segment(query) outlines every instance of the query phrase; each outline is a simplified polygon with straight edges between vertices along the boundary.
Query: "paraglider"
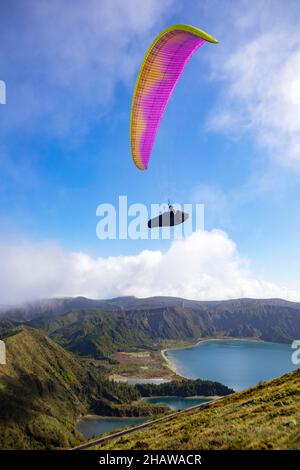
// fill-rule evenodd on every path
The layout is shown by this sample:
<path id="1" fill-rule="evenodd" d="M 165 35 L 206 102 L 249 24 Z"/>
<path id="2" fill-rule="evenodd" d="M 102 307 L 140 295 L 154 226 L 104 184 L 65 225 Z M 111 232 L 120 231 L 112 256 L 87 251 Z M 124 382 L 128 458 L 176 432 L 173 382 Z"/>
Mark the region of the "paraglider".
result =
<path id="1" fill-rule="evenodd" d="M 132 101 L 130 124 L 130 141 L 132 157 L 136 167 L 142 170 L 147 169 L 154 141 L 165 109 L 176 85 L 188 61 L 196 50 L 206 42 L 217 43 L 218 41 L 204 31 L 189 25 L 174 25 L 164 30 L 158 35 L 149 48 L 144 58 L 137 78 Z"/>
<path id="2" fill-rule="evenodd" d="M 182 223 L 189 218 L 189 214 L 180 210 L 176 210 L 169 202 L 168 204 L 168 211 L 167 211 L 162 214 L 149 220 L 148 223 L 148 228 L 166 227 L 178 225 Z"/>

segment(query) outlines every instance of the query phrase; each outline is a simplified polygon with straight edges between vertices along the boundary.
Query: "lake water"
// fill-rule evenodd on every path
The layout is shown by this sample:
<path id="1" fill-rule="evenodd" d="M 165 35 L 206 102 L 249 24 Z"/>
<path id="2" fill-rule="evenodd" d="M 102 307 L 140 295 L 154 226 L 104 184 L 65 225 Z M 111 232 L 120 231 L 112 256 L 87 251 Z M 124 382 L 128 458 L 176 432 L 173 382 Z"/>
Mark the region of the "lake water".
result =
<path id="1" fill-rule="evenodd" d="M 169 406 L 172 410 L 177 410 L 187 408 L 193 406 L 202 404 L 207 403 L 211 399 L 207 399 L 188 397 L 165 396 L 159 396 L 161 397 L 156 396 L 158 397 L 153 397 L 145 399 L 148 403 L 155 404 L 165 404 Z"/>
<path id="2" fill-rule="evenodd" d="M 78 422 L 77 427 L 78 431 L 82 433 L 85 438 L 88 439 L 125 426 L 132 426 L 140 424 L 151 418 L 129 418 L 107 417 L 95 417 L 85 418 Z M 173 410 L 177 410 L 201 404 L 207 403 L 211 399 L 206 399 L 190 397 L 160 396 L 162 397 L 153 397 L 145 399 L 148 403 L 157 404 L 166 404 Z"/>
<path id="3" fill-rule="evenodd" d="M 268 380 L 297 368 L 291 361 L 292 350 L 290 345 L 277 343 L 247 340 L 210 340 L 189 348 L 167 351 L 168 359 L 173 363 L 178 371 L 184 375 L 193 379 L 200 378 L 218 381 L 236 390 L 241 390 L 254 385 L 261 381 Z M 81 419 L 76 428 L 88 439 L 125 426 L 133 426 L 145 422 L 148 418 L 130 418 L 96 417 L 92 419 Z M 154 404 L 166 404 L 175 410 L 207 402 L 209 399 L 178 397 L 151 397 L 146 400 Z M 148 382 L 161 383 L 154 379 L 142 380 L 138 382 Z"/>
<path id="4" fill-rule="evenodd" d="M 77 424 L 77 428 L 79 432 L 83 434 L 83 435 L 87 440 L 95 436 L 98 436 L 104 433 L 126 426 L 132 426 L 140 424 L 146 421 L 147 418 L 130 418 L 98 417 L 93 418 L 84 418 Z"/>
<path id="5" fill-rule="evenodd" d="M 255 385 L 259 382 L 271 379 L 297 368 L 291 361 L 292 350 L 290 344 L 284 344 L 268 342 L 248 340 L 209 340 L 198 344 L 196 346 L 183 349 L 171 350 L 167 352 L 167 357 L 174 365 L 179 373 L 187 377 L 195 379 L 198 378 L 218 381 L 232 388 L 237 391 Z"/>

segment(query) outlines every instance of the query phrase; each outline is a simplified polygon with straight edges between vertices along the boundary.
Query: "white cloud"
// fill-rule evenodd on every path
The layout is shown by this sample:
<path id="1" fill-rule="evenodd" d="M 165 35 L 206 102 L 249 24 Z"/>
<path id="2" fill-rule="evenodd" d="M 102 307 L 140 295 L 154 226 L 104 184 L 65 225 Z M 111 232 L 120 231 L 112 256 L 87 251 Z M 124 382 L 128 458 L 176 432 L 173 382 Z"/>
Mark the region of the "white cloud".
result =
<path id="1" fill-rule="evenodd" d="M 221 130 L 235 136 L 247 133 L 255 137 L 260 146 L 269 150 L 269 154 L 281 163 L 290 166 L 300 166 L 300 44 L 299 31 L 299 14 L 293 15 L 296 3 L 292 2 L 290 9 L 286 9 L 285 2 L 264 2 L 263 13 L 252 16 L 256 3 L 242 3 L 244 9 L 238 8 L 240 15 L 239 22 L 236 17 L 232 20 L 233 28 L 229 28 L 229 33 L 223 37 L 223 50 L 217 51 L 212 61 L 214 73 L 214 78 L 221 80 L 224 86 L 219 102 L 208 120 L 208 129 Z"/>
<path id="2" fill-rule="evenodd" d="M 145 250 L 134 256 L 118 256 L 103 258 L 93 258 L 84 252 L 69 252 L 54 244 L 21 244 L 17 245 L 2 243 L 0 247 L 1 270 L 0 279 L 0 304 L 12 303 L 41 298 L 57 296 L 76 296 L 81 295 L 93 298 L 106 298 L 122 295 L 134 295 L 140 297 L 155 295 L 179 296 L 191 299 L 223 299 L 243 297 L 255 297 L 259 298 L 282 297 L 295 300 L 300 298 L 296 292 L 257 278 L 249 271 L 247 261 L 241 258 L 233 241 L 222 231 L 214 230 L 210 232 L 201 231 L 193 234 L 185 240 L 174 241 L 166 252 Z"/>

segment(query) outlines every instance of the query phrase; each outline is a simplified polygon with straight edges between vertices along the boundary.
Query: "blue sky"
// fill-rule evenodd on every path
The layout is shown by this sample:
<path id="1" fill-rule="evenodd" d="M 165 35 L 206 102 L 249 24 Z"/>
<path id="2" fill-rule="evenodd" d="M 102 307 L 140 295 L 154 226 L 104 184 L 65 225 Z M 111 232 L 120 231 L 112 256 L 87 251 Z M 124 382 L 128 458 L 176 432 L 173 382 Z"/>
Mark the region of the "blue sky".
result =
<path id="1" fill-rule="evenodd" d="M 100 297 L 128 294 L 143 295 L 166 294 L 200 298 L 256 297 L 283 296 L 298 300 L 300 253 L 299 247 L 300 145 L 300 41 L 298 35 L 300 9 L 298 1 L 260 0 L 251 2 L 237 1 L 123 0 L 58 1 L 2 0 L 0 7 L 0 79 L 7 83 L 7 104 L 0 106 L 0 206 L 2 277 L 0 304 L 56 295 L 87 295 Z M 206 44 L 193 57 L 180 80 L 164 116 L 154 147 L 148 172 L 140 172 L 132 164 L 129 147 L 129 117 L 132 92 L 139 65 L 149 44 L 162 29 L 174 23 L 187 23 L 204 29 L 219 40 L 219 45 Z M 116 203 L 121 194 L 127 195 L 129 203 L 160 203 L 168 201 L 205 203 L 205 234 L 199 234 L 179 243 L 145 240 L 101 241 L 96 238 L 96 207 L 103 202 Z M 169 279 L 171 250 L 183 258 L 186 252 L 195 259 L 185 271 Z"/>

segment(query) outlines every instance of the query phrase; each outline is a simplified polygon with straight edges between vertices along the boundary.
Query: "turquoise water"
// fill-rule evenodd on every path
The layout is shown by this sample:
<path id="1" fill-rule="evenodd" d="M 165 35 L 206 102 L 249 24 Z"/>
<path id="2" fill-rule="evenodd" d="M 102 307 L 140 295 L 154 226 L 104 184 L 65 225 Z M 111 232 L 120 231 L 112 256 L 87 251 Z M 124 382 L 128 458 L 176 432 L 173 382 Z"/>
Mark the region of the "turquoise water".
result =
<path id="1" fill-rule="evenodd" d="M 236 390 L 241 390 L 254 385 L 261 381 L 268 380 L 297 368 L 291 361 L 292 350 L 290 345 L 277 343 L 245 340 L 212 340 L 203 342 L 194 347 L 168 351 L 167 355 L 180 373 L 191 378 L 200 378 L 218 381 Z M 145 422 L 148 418 L 127 418 L 100 417 L 92 419 L 81 419 L 76 428 L 88 439 L 125 426 L 133 426 Z M 152 397 L 146 400 L 154 404 L 166 404 L 175 410 L 207 402 L 208 399 L 167 396 L 169 397 Z"/>
<path id="2" fill-rule="evenodd" d="M 146 418 L 128 418 L 98 417 L 93 418 L 83 418 L 77 425 L 78 432 L 81 432 L 86 439 L 89 439 L 95 436 L 98 436 L 109 431 L 120 428 L 126 426 L 132 426 L 140 424 L 146 421 Z"/>
<path id="3" fill-rule="evenodd" d="M 254 385 L 261 381 L 269 380 L 297 368 L 291 361 L 292 350 L 290 344 L 285 344 L 248 340 L 211 340 L 200 343 L 196 346 L 188 348 L 175 350 L 171 350 L 167 352 L 168 359 L 174 364 L 178 372 L 186 376 L 194 379 L 199 378 L 218 381 L 236 390 L 241 390 Z"/>
<path id="4" fill-rule="evenodd" d="M 147 398 L 145 401 L 152 404 L 164 404 L 168 405 L 171 409 L 176 410 L 182 409 L 201 404 L 206 403 L 211 400 L 207 399 L 195 398 L 180 397 L 172 396 L 161 396 L 159 397 L 155 397 Z"/>
<path id="5" fill-rule="evenodd" d="M 140 424 L 150 418 L 126 418 L 104 417 L 95 417 L 91 418 L 84 418 L 78 422 L 77 427 L 78 431 L 82 433 L 85 438 L 88 439 L 125 426 L 132 426 Z M 165 396 L 161 397 L 152 397 L 144 401 L 154 404 L 167 404 L 172 410 L 177 410 L 208 402 L 210 399 L 192 398 L 169 396 Z"/>

